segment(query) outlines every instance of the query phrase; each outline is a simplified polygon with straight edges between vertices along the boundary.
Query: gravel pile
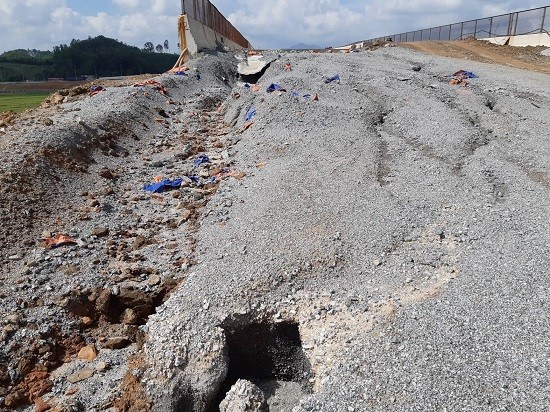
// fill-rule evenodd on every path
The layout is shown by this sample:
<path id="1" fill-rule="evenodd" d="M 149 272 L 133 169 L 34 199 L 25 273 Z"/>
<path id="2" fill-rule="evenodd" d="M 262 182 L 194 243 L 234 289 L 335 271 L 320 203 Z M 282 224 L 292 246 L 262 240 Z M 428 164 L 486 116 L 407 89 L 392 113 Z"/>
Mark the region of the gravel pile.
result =
<path id="1" fill-rule="evenodd" d="M 550 82 L 547 75 L 480 63 L 432 57 L 395 46 L 346 54 L 293 53 L 268 56 L 276 58 L 255 86 L 235 81 L 236 60 L 225 56 L 204 56 L 183 78 L 165 75 L 155 79 L 168 89 L 168 97 L 151 86 L 114 88 L 50 108 L 33 122 L 13 125 L 0 138 L 3 231 L 1 305 L 3 323 L 0 362 L 1 402 L 10 407 L 33 402 L 62 410 L 201 411 L 264 409 L 261 390 L 271 411 L 543 410 L 550 402 L 548 377 L 550 225 L 550 151 L 547 114 L 550 101 Z M 159 194 L 142 190 L 156 179 L 182 179 L 181 186 Z M 61 233 L 72 237 L 75 243 L 48 250 L 37 239 Z M 450 86 L 451 75 L 462 68 L 479 76 Z M 39 121 L 43 116 L 53 121 L 49 127 Z"/>

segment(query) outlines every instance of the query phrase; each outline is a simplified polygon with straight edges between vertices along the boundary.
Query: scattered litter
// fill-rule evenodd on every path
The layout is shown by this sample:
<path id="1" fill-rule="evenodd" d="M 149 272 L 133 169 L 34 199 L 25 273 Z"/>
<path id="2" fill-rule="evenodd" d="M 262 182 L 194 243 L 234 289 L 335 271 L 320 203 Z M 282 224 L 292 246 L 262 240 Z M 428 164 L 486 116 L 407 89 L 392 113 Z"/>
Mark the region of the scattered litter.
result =
<path id="1" fill-rule="evenodd" d="M 479 77 L 472 72 L 471 72 L 463 70 L 460 70 L 449 76 L 451 79 L 449 83 L 451 85 L 461 85 L 466 86 L 468 83 L 468 79 L 473 78 L 477 78 Z"/>
<path id="2" fill-rule="evenodd" d="M 467 71 L 463 70 L 456 71 L 451 77 L 473 78 L 477 78 L 480 77 L 476 75 L 472 72 Z"/>
<path id="3" fill-rule="evenodd" d="M 180 187 L 183 181 L 183 179 L 176 179 L 172 180 L 168 179 L 164 179 L 163 181 L 157 182 L 153 184 L 144 186 L 144 190 L 155 193 L 160 193 L 164 191 L 165 189 L 176 188 Z"/>
<path id="4" fill-rule="evenodd" d="M 201 80 L 201 76 L 199 72 L 198 71 L 195 75 L 196 80 Z"/>
<path id="5" fill-rule="evenodd" d="M 143 87 L 148 85 L 152 86 L 157 90 L 164 95 L 167 95 L 167 89 L 158 82 L 154 80 L 148 80 L 148 81 L 137 83 L 132 86 L 135 87 Z"/>
<path id="6" fill-rule="evenodd" d="M 57 234 L 57 235 L 50 237 L 44 238 L 42 239 L 44 247 L 49 247 L 53 248 L 58 247 L 64 245 L 72 244 L 76 244 L 77 243 L 75 239 L 68 235 L 64 234 Z"/>
<path id="7" fill-rule="evenodd" d="M 420 64 L 416 64 L 412 66 L 412 70 L 418 72 L 420 71 L 422 67 L 421 66 Z"/>
<path id="8" fill-rule="evenodd" d="M 256 115 L 256 111 L 255 109 L 251 107 L 247 112 L 245 116 L 245 122 L 252 120 L 252 118 Z"/>
<path id="9" fill-rule="evenodd" d="M 294 97 L 299 97 L 299 93 L 298 92 L 293 90 L 292 92 L 291 90 L 291 96 Z"/>
<path id="10" fill-rule="evenodd" d="M 240 98 L 241 95 L 239 94 L 241 93 L 235 92 L 232 95 L 233 99 L 235 99 L 235 100 Z"/>
<path id="11" fill-rule="evenodd" d="M 271 93 L 277 91 L 283 92 L 287 91 L 278 84 L 275 84 L 273 83 L 266 89 L 267 93 Z"/>
<path id="12" fill-rule="evenodd" d="M 258 169 L 262 169 L 266 166 L 266 162 L 259 162 L 256 164 L 256 168 Z"/>
<path id="13" fill-rule="evenodd" d="M 340 82 L 340 76 L 337 74 L 335 74 L 335 75 L 326 79 L 325 78 L 325 83 L 328 84 L 333 82 L 336 81 Z"/>
<path id="14" fill-rule="evenodd" d="M 286 62 L 284 65 L 284 70 L 287 71 L 292 71 L 292 66 L 290 62 Z"/>
<path id="15" fill-rule="evenodd" d="M 243 179 L 246 175 L 246 172 L 233 170 L 228 173 L 228 176 L 232 177 L 238 180 L 239 180 Z"/>
<path id="16" fill-rule="evenodd" d="M 257 92 L 259 91 L 261 86 L 259 85 L 261 84 L 254 84 L 251 88 L 251 89 L 253 92 Z"/>
<path id="17" fill-rule="evenodd" d="M 201 165 L 210 163 L 211 162 L 208 156 L 203 154 L 198 156 L 194 162 L 194 166 L 197 167 L 201 166 Z"/>
<path id="18" fill-rule="evenodd" d="M 244 85 L 245 88 L 250 88 L 251 87 L 250 84 L 246 83 Z"/>
<path id="19" fill-rule="evenodd" d="M 216 179 L 216 177 L 221 180 L 226 178 L 228 177 L 232 177 L 238 180 L 244 179 L 243 178 L 247 175 L 245 171 L 229 170 L 225 169 L 219 173 L 218 174 L 214 179 Z"/>
<path id="20" fill-rule="evenodd" d="M 241 129 L 241 133 L 250 128 L 254 123 L 253 121 L 249 120 L 250 121 L 246 121 L 243 125 L 243 128 Z"/>
<path id="21" fill-rule="evenodd" d="M 93 96 L 105 90 L 106 89 L 102 86 L 98 85 L 96 86 L 94 86 L 90 87 L 89 92 L 89 96 Z"/>
<path id="22" fill-rule="evenodd" d="M 189 68 L 186 66 L 179 66 L 181 67 L 176 67 L 168 71 L 168 72 L 173 74 L 176 75 L 183 75 L 185 76 L 189 75 L 185 72 L 189 71 Z"/>
<path id="23" fill-rule="evenodd" d="M 312 96 L 311 94 L 307 94 L 303 95 L 303 98 L 306 100 L 319 101 L 319 97 L 317 93 L 316 94 Z"/>

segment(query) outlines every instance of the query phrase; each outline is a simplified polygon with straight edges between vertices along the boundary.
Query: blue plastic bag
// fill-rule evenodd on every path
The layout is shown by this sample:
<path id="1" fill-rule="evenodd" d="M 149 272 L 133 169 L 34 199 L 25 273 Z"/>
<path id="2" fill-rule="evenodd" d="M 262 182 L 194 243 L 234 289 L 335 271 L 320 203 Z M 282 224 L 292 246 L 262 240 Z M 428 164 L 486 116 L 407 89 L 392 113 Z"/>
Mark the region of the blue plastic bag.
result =
<path id="1" fill-rule="evenodd" d="M 160 193 L 164 191 L 165 189 L 176 188 L 181 186 L 183 180 L 181 179 L 176 179 L 172 180 L 168 179 L 164 179 L 163 181 L 149 185 L 144 186 L 144 190 L 155 193 Z"/>

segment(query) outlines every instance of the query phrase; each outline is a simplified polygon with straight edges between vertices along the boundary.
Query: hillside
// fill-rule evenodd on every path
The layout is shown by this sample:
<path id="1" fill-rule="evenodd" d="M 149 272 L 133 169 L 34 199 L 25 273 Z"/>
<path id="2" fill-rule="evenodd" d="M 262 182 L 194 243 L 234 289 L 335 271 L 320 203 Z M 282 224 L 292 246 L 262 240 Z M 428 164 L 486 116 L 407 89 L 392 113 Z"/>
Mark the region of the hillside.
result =
<path id="1" fill-rule="evenodd" d="M 171 53 L 159 53 L 143 50 L 103 36 L 81 40 L 74 40 L 68 45 L 64 44 L 54 47 L 53 51 L 23 50 L 16 50 L 3 53 L 0 57 L 0 82 L 43 81 L 49 78 L 80 79 L 84 76 L 92 76 L 97 77 L 138 75 L 144 73 L 161 73 L 172 67 L 178 57 Z"/>

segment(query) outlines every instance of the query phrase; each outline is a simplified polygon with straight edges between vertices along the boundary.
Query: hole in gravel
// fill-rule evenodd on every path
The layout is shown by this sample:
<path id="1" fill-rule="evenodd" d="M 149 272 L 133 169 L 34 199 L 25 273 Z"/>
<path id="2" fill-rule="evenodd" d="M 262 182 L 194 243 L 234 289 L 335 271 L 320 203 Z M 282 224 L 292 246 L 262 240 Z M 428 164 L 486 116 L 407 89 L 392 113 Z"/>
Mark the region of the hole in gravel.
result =
<path id="1" fill-rule="evenodd" d="M 495 101 L 490 99 L 488 99 L 487 101 L 486 99 L 485 106 L 487 107 L 491 110 L 493 110 L 495 106 Z"/>
<path id="2" fill-rule="evenodd" d="M 271 63 L 269 63 L 258 73 L 250 75 L 242 75 L 240 76 L 242 81 L 246 83 L 255 84 L 257 83 L 266 72 L 269 67 L 270 67 Z"/>
<path id="3" fill-rule="evenodd" d="M 225 397 L 227 392 L 238 379 L 248 379 L 264 391 L 271 412 L 277 411 L 293 405 L 305 394 L 311 392 L 309 379 L 312 375 L 311 368 L 303 350 L 297 323 L 284 322 L 275 324 L 267 323 L 257 323 L 225 328 L 229 360 L 228 375 L 212 405 L 207 409 L 209 412 L 218 411 L 218 405 Z"/>

